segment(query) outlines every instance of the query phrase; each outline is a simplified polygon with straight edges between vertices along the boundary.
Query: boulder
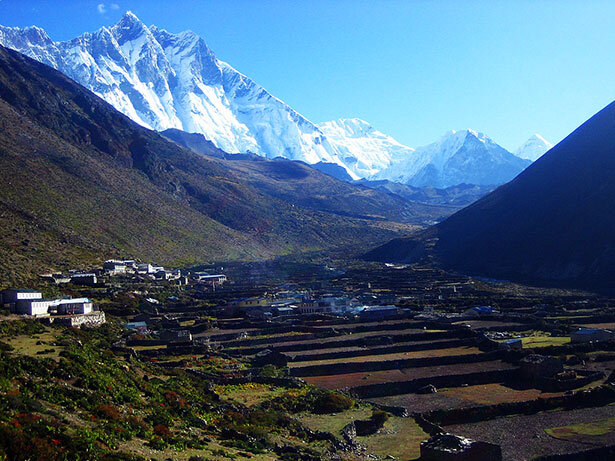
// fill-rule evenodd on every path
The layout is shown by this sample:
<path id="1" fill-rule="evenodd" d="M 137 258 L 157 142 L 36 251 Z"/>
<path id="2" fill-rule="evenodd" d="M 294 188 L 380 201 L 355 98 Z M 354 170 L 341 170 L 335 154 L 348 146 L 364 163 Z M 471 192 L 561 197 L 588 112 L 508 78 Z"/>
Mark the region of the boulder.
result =
<path id="1" fill-rule="evenodd" d="M 486 442 L 477 441 L 447 433 L 440 433 L 421 443 L 420 447 L 421 461 L 502 461 L 502 455 L 500 446 Z"/>
<path id="2" fill-rule="evenodd" d="M 550 378 L 563 371 L 563 364 L 561 360 L 557 358 L 548 356 L 544 356 L 536 354 L 531 354 L 524 358 L 520 362 L 520 370 L 523 377 L 527 379 L 535 381 L 544 378 Z"/>
<path id="3" fill-rule="evenodd" d="M 416 390 L 416 393 L 419 394 L 430 394 L 437 393 L 437 389 L 434 385 L 430 384 L 427 385 L 422 387 Z"/>
<path id="4" fill-rule="evenodd" d="M 268 365 L 273 365 L 277 367 L 286 367 L 289 360 L 288 356 L 277 351 L 266 349 L 256 354 L 252 360 L 252 365 L 256 367 L 262 367 Z"/>

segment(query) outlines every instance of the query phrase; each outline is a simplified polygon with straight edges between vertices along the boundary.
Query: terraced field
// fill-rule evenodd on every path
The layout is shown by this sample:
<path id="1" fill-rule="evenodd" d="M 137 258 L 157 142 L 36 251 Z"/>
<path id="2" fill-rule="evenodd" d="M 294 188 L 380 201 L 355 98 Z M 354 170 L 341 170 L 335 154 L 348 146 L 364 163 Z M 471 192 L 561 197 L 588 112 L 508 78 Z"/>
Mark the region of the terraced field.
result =
<path id="1" fill-rule="evenodd" d="M 532 415 L 525 415 L 497 418 L 477 423 L 448 426 L 444 427 L 445 430 L 461 435 L 502 445 L 503 460 L 529 460 L 540 455 L 577 452 L 593 447 L 615 444 L 615 427 L 610 424 L 611 418 L 615 417 L 615 406 L 608 405 L 603 407 L 582 409 L 566 411 L 543 412 Z"/>
<path id="2" fill-rule="evenodd" d="M 454 348 L 430 349 L 416 351 L 385 354 L 359 356 L 325 360 L 319 360 L 299 362 L 292 362 L 288 365 L 292 368 L 315 365 L 338 364 L 342 365 L 348 363 L 361 363 L 373 361 L 377 361 L 381 362 L 415 358 L 451 356 L 464 355 L 480 353 L 480 351 L 477 347 L 467 346 L 462 346 Z"/>
<path id="3" fill-rule="evenodd" d="M 415 417 L 428 418 L 435 414 L 442 416 L 460 411 L 478 415 L 498 406 L 530 405 L 517 411 L 523 412 L 549 399 L 570 397 L 570 391 L 543 391 L 538 384 L 522 380 L 519 360 L 527 351 L 507 352 L 482 339 L 481 332 L 501 331 L 522 336 L 523 349 L 557 351 L 563 360 L 577 365 L 567 365 L 566 369 L 583 372 L 602 371 L 605 377 L 578 387 L 578 391 L 603 386 L 615 365 L 615 353 L 609 349 L 578 353 L 578 346 L 569 344 L 569 336 L 561 334 L 562 330 L 545 331 L 546 327 L 508 320 L 477 319 L 446 325 L 436 325 L 403 319 L 372 322 L 350 321 L 346 324 L 322 319 L 312 323 L 306 322 L 295 332 L 292 327 L 282 333 L 247 337 L 222 342 L 231 354 L 248 355 L 267 349 L 285 354 L 288 358 L 288 374 L 320 388 L 341 391 L 370 404 L 379 405 L 401 415 L 404 409 L 409 417 L 394 416 L 375 434 L 366 439 L 356 438 L 370 453 L 384 457 L 390 455 L 400 459 L 417 459 L 420 442 L 428 436 L 417 424 Z M 444 430 L 475 439 L 501 444 L 505 459 L 527 459 L 544 454 L 573 452 L 592 446 L 603 446 L 611 441 L 615 418 L 614 405 L 591 416 L 594 409 L 585 408 L 564 411 L 560 408 L 536 411 L 530 415 L 511 414 L 505 417 L 481 416 L 478 423 L 445 425 Z M 342 428 L 351 421 L 369 418 L 367 407 L 357 407 L 335 415 L 296 415 L 306 426 L 339 435 Z M 258 390 L 237 393 L 236 398 L 247 404 L 252 400 L 259 401 Z"/>
<path id="4" fill-rule="evenodd" d="M 417 379 L 451 375 L 459 375 L 473 372 L 477 370 L 477 363 L 460 363 L 462 364 L 419 367 L 400 369 L 394 369 L 371 372 L 362 372 L 315 376 L 302 378 L 306 381 L 311 384 L 330 389 L 341 389 L 374 384 L 401 382 Z M 486 371 L 510 369 L 511 367 L 498 360 L 494 360 L 480 363 L 480 371 Z"/>

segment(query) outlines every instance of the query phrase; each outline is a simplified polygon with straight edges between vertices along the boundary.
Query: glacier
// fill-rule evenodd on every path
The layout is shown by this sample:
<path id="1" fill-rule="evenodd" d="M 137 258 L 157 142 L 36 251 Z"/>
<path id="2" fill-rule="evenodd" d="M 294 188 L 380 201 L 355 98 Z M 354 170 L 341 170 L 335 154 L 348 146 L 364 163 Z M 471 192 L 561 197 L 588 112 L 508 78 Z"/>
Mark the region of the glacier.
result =
<path id="1" fill-rule="evenodd" d="M 362 178 L 369 178 L 389 166 L 394 162 L 402 160 L 412 154 L 413 148 L 403 145 L 391 137 L 375 129 L 367 122 L 357 118 L 351 119 L 341 119 L 317 124 L 318 128 L 324 133 L 332 144 L 336 147 L 341 160 Z"/>

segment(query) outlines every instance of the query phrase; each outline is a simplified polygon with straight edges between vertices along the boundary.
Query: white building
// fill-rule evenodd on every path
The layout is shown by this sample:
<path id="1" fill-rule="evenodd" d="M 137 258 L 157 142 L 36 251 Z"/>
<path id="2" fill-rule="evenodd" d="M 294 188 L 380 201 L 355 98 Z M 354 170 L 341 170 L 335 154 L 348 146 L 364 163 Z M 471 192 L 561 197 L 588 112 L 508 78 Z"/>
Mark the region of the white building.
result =
<path id="1" fill-rule="evenodd" d="M 58 314 L 66 315 L 73 314 L 88 314 L 93 312 L 93 305 L 91 301 L 87 298 L 75 298 L 73 299 L 69 299 L 55 300 L 53 305 L 57 307 Z"/>
<path id="2" fill-rule="evenodd" d="M 227 281 L 227 277 L 223 274 L 211 274 L 204 272 L 196 272 L 192 274 L 192 278 L 200 282 L 212 285 L 212 286 L 221 285 Z"/>
<path id="3" fill-rule="evenodd" d="M 137 264 L 137 272 L 140 274 L 149 274 L 154 273 L 154 266 L 148 263 L 141 263 Z"/>
<path id="4" fill-rule="evenodd" d="M 40 316 L 44 316 L 49 315 L 49 309 L 53 304 L 55 300 L 43 299 L 22 299 L 18 300 L 14 303 L 13 312 L 19 314 L 23 315 Z"/>
<path id="5" fill-rule="evenodd" d="M 178 280 L 181 276 L 181 272 L 178 268 L 173 270 L 164 270 L 156 272 L 154 275 L 156 279 L 165 280 Z"/>
<path id="6" fill-rule="evenodd" d="M 42 299 L 42 293 L 38 291 L 34 290 L 26 289 L 5 289 L 0 293 L 1 297 L 1 301 L 3 305 L 10 304 L 14 303 L 20 300 L 37 299 Z"/>
<path id="7" fill-rule="evenodd" d="M 2 291 L 2 302 L 10 308 L 11 312 L 23 315 L 40 316 L 49 315 L 51 311 L 60 314 L 88 314 L 94 311 L 92 302 L 87 298 L 63 299 L 42 299 L 42 293 L 34 290 L 27 290 L 10 289 Z"/>
<path id="8" fill-rule="evenodd" d="M 103 269 L 110 275 L 126 274 L 126 265 L 124 261 L 116 260 L 108 260 L 103 263 Z"/>
<path id="9" fill-rule="evenodd" d="M 329 297 L 316 300 L 311 300 L 305 301 L 300 304 L 299 310 L 301 314 L 329 313 L 336 314 L 341 314 L 346 312 L 350 307 L 350 301 L 348 298 L 340 297 L 341 298 L 333 297 Z"/>

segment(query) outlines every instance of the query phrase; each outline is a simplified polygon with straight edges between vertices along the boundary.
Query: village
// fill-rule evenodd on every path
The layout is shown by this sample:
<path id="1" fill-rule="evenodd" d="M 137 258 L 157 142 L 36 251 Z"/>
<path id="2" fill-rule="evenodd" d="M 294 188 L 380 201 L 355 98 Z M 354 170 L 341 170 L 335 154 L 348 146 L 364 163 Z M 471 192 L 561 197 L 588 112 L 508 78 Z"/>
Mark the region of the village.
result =
<path id="1" fill-rule="evenodd" d="M 478 453 L 489 453 L 489 459 L 512 459 L 519 447 L 499 439 L 501 419 L 523 412 L 538 432 L 547 433 L 557 425 L 557 413 L 566 421 L 570 412 L 589 412 L 598 402 L 615 401 L 608 384 L 615 381 L 615 318 L 608 298 L 579 292 L 503 285 L 428 268 L 367 263 L 349 267 L 336 262 L 231 263 L 186 269 L 171 269 L 132 260 L 106 260 L 101 268 L 41 276 L 42 289 L 6 289 L 1 292 L 1 305 L 13 315 L 37 319 L 45 323 L 85 328 L 99 327 L 110 317 L 120 322 L 125 333 L 114 346 L 119 351 L 128 351 L 143 360 L 199 373 L 198 357 L 221 357 L 226 365 L 215 380 L 222 390 L 254 379 L 253 370 L 274 366 L 282 382 L 299 382 L 342 393 L 390 413 L 395 424 L 389 423 L 389 437 L 413 437 L 414 448 L 388 453 L 401 459 L 470 459 Z M 521 442 L 529 455 L 548 454 L 554 444 L 567 454 L 573 448 L 582 450 L 584 441 L 528 437 Z M 347 442 L 356 443 L 347 430 L 332 434 Z M 336 416 L 351 424 L 356 416 L 352 411 Z M 543 422 L 545 409 L 552 409 L 547 422 Z M 44 291 L 56 294 L 44 298 Z"/>

